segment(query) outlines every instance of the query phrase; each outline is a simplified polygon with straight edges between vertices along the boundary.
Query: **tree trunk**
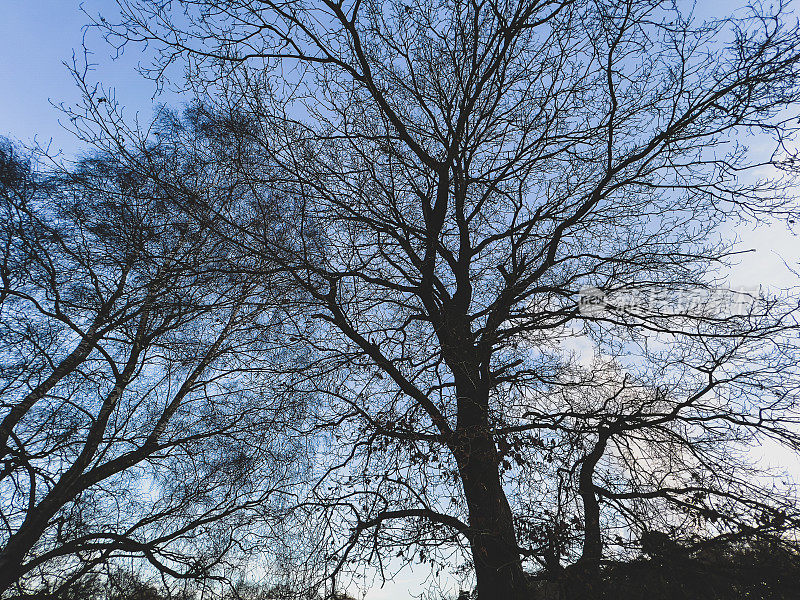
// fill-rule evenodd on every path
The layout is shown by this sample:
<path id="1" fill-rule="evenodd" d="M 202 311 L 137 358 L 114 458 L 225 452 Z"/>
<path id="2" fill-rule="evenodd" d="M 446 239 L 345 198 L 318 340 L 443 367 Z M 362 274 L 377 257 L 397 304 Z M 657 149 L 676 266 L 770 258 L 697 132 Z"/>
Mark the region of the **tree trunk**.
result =
<path id="1" fill-rule="evenodd" d="M 605 450 L 610 433 L 607 429 L 601 427 L 597 442 L 591 452 L 584 457 L 579 474 L 579 494 L 582 500 L 584 515 L 584 536 L 581 558 L 567 571 L 568 600 L 594 600 L 601 597 L 602 587 L 600 568 L 603 550 L 600 522 L 600 505 L 595 492 L 593 480 L 594 471 Z"/>
<path id="2" fill-rule="evenodd" d="M 593 452 L 585 460 L 581 468 L 579 476 L 579 491 L 582 501 L 584 513 L 584 539 L 580 561 L 587 569 L 598 570 L 602 556 L 602 542 L 600 524 L 600 507 L 593 487 L 593 470 L 599 458 L 599 453 Z"/>
<path id="3" fill-rule="evenodd" d="M 25 521 L 17 532 L 10 536 L 5 546 L 0 549 L 0 595 L 14 585 L 26 571 L 25 564 L 25 558 L 40 538 L 45 530 L 49 521 L 57 512 L 59 507 L 63 502 L 54 501 L 52 497 L 48 497 L 43 502 L 27 515 Z M 54 496 L 52 492 L 47 496 Z"/>
<path id="4" fill-rule="evenodd" d="M 468 508 L 471 533 L 470 541 L 476 575 L 478 600 L 530 600 L 531 594 L 527 580 L 521 564 L 511 510 L 501 484 L 498 453 L 489 431 L 488 412 L 488 392 L 481 393 L 472 386 L 456 386 L 459 391 L 458 427 L 457 432 L 458 442 L 455 451 Z"/>

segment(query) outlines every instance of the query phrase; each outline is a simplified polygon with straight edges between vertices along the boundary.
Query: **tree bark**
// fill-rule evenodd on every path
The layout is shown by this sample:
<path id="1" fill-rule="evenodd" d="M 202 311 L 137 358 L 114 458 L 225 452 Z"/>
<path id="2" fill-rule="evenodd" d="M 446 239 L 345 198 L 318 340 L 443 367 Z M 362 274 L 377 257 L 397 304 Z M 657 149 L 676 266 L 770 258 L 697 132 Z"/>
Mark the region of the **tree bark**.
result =
<path id="1" fill-rule="evenodd" d="M 11 536 L 6 545 L 0 551 L 0 594 L 12 587 L 25 573 L 25 558 L 44 532 L 49 521 L 58 509 L 59 502 L 51 502 L 46 505 L 37 507 L 35 512 L 27 516 L 25 522 L 18 532 Z"/>
<path id="2" fill-rule="evenodd" d="M 566 584 L 569 600 L 593 600 L 602 596 L 602 585 L 600 567 L 603 549 L 600 522 L 600 506 L 594 487 L 593 478 L 595 469 L 605 450 L 610 434 L 609 429 L 601 428 L 595 446 L 583 459 L 579 473 L 579 494 L 582 501 L 584 513 L 584 535 L 581 558 L 567 572 Z"/>
<path id="3" fill-rule="evenodd" d="M 478 596 L 479 600 L 527 600 L 531 598 L 527 577 L 522 568 L 511 510 L 501 483 L 499 468 L 499 457 L 489 429 L 488 408 L 488 391 L 478 389 L 473 385 L 457 385 L 458 395 L 458 425 L 456 433 L 457 441 L 455 452 L 469 513 L 470 541 L 476 575 Z"/>
<path id="4" fill-rule="evenodd" d="M 594 489 L 593 478 L 594 468 L 602 455 L 605 445 L 605 440 L 601 439 L 591 453 L 585 457 L 579 473 L 579 491 L 582 501 L 584 513 L 584 537 L 580 561 L 584 566 L 593 570 L 598 569 L 602 555 L 602 543 L 600 523 L 600 506 Z"/>

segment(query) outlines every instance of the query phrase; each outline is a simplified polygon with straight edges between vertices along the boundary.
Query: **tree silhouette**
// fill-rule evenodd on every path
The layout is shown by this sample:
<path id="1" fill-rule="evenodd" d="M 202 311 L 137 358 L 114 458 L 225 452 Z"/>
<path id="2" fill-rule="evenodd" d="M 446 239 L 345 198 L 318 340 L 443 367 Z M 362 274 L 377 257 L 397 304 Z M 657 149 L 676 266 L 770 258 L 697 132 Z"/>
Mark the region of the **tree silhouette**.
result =
<path id="1" fill-rule="evenodd" d="M 3 222 L 0 231 L 3 261 L 0 307 L 0 385 L 3 393 L 0 431 L 0 592 L 24 594 L 45 581 L 55 595 L 120 556 L 139 556 L 155 568 L 177 578 L 224 577 L 231 561 L 239 561 L 257 522 L 268 522 L 274 493 L 288 486 L 293 474 L 292 445 L 278 436 L 297 409 L 266 393 L 258 377 L 258 364 L 268 360 L 278 332 L 252 304 L 252 297 L 277 293 L 275 289 L 244 281 L 218 268 L 225 252 L 203 230 L 184 220 L 150 184 L 109 156 L 88 157 L 70 172 L 38 173 L 7 143 L 0 148 L 0 198 Z M 247 356 L 257 346 L 259 357 Z"/>
<path id="2" fill-rule="evenodd" d="M 256 280 L 275 269 L 292 284 L 294 292 L 262 307 L 281 311 L 289 350 L 309 353 L 307 362 L 274 364 L 274 377 L 286 395 L 315 407 L 302 426 L 316 451 L 317 468 L 299 507 L 321 523 L 334 577 L 367 564 L 382 572 L 406 561 L 445 565 L 466 554 L 473 565 L 479 598 L 525 599 L 532 593 L 526 569 L 541 567 L 553 576 L 579 582 L 588 597 L 601 585 L 600 566 L 615 553 L 629 553 L 643 532 L 664 524 L 679 543 L 699 543 L 759 530 L 778 535 L 798 524 L 793 493 L 746 469 L 748 449 L 766 440 L 796 451 L 796 301 L 756 295 L 742 313 L 684 299 L 714 293 L 738 249 L 724 235 L 730 225 L 795 218 L 784 180 L 745 176 L 778 161 L 797 125 L 786 111 L 797 100 L 800 33 L 781 3 L 774 10 L 755 3 L 732 17 L 699 23 L 674 3 L 639 0 L 498 2 L 177 1 L 119 0 L 122 22 L 99 21 L 113 44 L 147 43 L 159 52 L 150 74 L 158 78 L 184 60 L 187 86 L 203 98 L 183 119 L 168 118 L 142 147 L 186 149 L 202 175 L 211 164 L 225 170 L 226 193 L 209 194 L 203 177 L 166 180 L 157 169 L 137 164 L 197 226 L 235 248 L 240 266 L 225 266 Z M 89 86 L 75 127 L 98 146 L 124 155 L 128 137 L 107 102 L 98 105 Z M 747 152 L 738 139 L 754 131 L 776 141 L 776 153 Z M 598 310 L 585 307 L 588 287 L 608 300 Z M 593 363 L 569 350 L 580 339 L 592 347 Z"/>

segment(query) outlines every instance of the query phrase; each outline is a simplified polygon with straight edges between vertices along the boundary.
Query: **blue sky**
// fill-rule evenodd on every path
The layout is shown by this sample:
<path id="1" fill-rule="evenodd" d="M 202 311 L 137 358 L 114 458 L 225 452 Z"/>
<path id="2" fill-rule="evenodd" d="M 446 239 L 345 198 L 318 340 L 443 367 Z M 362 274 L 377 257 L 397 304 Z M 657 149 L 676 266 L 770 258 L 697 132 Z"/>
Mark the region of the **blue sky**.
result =
<path id="1" fill-rule="evenodd" d="M 90 13 L 114 14 L 114 2 L 106 0 L 0 0 L 0 134 L 29 145 L 35 140 L 45 147 L 52 138 L 52 149 L 63 149 L 68 156 L 77 152 L 82 145 L 59 126 L 60 113 L 51 103 L 75 104 L 80 96 L 64 63 L 71 61 L 74 50 L 80 58 L 84 26 L 88 19 L 81 11 L 81 6 Z M 135 71 L 136 64 L 143 56 L 138 50 L 129 52 L 115 61 L 110 58 L 112 50 L 93 30 L 86 33 L 87 44 L 94 52 L 90 60 L 98 64 L 92 78 L 116 89 L 116 97 L 131 115 L 138 111 L 145 121 L 151 117 L 154 106 L 164 98 L 153 100 L 154 84 L 142 79 Z"/>
<path id="2" fill-rule="evenodd" d="M 80 54 L 83 37 L 82 27 L 88 20 L 79 7 L 91 13 L 113 14 L 114 2 L 110 0 L 0 0 L 0 135 L 27 144 L 35 142 L 45 146 L 52 140 L 51 150 L 64 150 L 66 157 L 79 153 L 83 145 L 59 125 L 60 113 L 51 103 L 75 104 L 80 100 L 80 95 L 63 61 L 71 61 L 73 50 Z M 89 31 L 86 39 L 87 45 L 94 50 L 93 61 L 98 63 L 93 79 L 116 89 L 116 98 L 126 109 L 126 114 L 140 113 L 143 121 L 150 119 L 157 104 L 166 102 L 173 105 L 182 101 L 180 97 L 169 95 L 153 99 L 154 84 L 141 78 L 135 71 L 136 63 L 144 58 L 143 53 L 131 51 L 116 60 L 109 58 L 112 51 L 95 32 Z M 420 592 L 427 573 L 407 569 L 384 587 L 371 589 L 365 600 L 391 600 L 408 597 L 409 592 Z"/>
<path id="3" fill-rule="evenodd" d="M 52 149 L 63 149 L 68 156 L 78 151 L 81 145 L 59 125 L 60 112 L 50 104 L 76 104 L 80 96 L 63 61 L 70 62 L 74 51 L 80 55 L 84 33 L 83 28 L 88 19 L 81 8 L 91 14 L 104 13 L 111 21 L 116 11 L 114 0 L 0 0 L 0 134 L 27 144 L 35 140 L 44 146 L 52 139 Z M 92 30 L 86 33 L 87 46 L 93 50 L 92 61 L 98 64 L 93 78 L 116 90 L 116 97 L 129 115 L 138 112 L 145 122 L 151 117 L 156 104 L 166 101 L 164 97 L 153 99 L 154 85 L 134 72 L 137 62 L 144 58 L 138 48 L 115 60 L 111 60 L 112 49 Z M 721 0 L 699 0 L 698 11 L 708 15 L 714 14 L 715 10 L 729 11 L 740 3 Z M 181 97 L 168 96 L 169 104 L 181 103 Z"/>
<path id="4" fill-rule="evenodd" d="M 80 150 L 80 144 L 59 125 L 60 112 L 50 104 L 75 104 L 80 96 L 64 63 L 70 62 L 74 51 L 80 58 L 85 25 L 88 19 L 81 9 L 91 14 L 103 13 L 112 21 L 117 9 L 114 0 L 0 0 L 0 134 L 27 144 L 37 141 L 44 146 L 52 139 L 52 149 L 63 149 L 68 156 Z M 116 90 L 116 98 L 126 109 L 129 116 L 138 111 L 145 122 L 151 117 L 156 103 L 165 102 L 165 96 L 153 100 L 154 84 L 142 79 L 135 71 L 136 63 L 144 57 L 137 47 L 116 60 L 111 59 L 112 50 L 95 31 L 87 31 L 86 37 L 87 46 L 93 50 L 92 62 L 98 63 L 93 78 Z M 717 10 L 727 12 L 741 3 L 722 0 L 699 0 L 696 12 L 711 16 Z M 181 97 L 167 96 L 169 104 L 181 103 Z"/>
<path id="5" fill-rule="evenodd" d="M 114 0 L 0 0 L 0 134 L 26 144 L 36 142 L 45 146 L 52 140 L 51 150 L 63 150 L 68 157 L 77 154 L 83 146 L 59 125 L 60 113 L 51 103 L 75 104 L 81 97 L 63 61 L 70 61 L 74 51 L 80 53 L 84 34 L 83 27 L 88 19 L 80 8 L 93 15 L 101 12 L 111 20 L 116 12 Z M 137 63 L 146 57 L 137 49 L 132 48 L 120 58 L 111 61 L 112 49 L 93 31 L 87 31 L 86 43 L 94 52 L 91 59 L 98 64 L 92 78 L 116 90 L 116 98 L 126 109 L 125 113 L 129 118 L 138 112 L 143 122 L 149 121 L 158 103 L 180 104 L 184 99 L 174 94 L 153 98 L 154 84 L 140 77 L 135 70 Z M 737 271 L 738 284 L 752 284 L 754 280 L 768 285 L 776 280 L 785 281 L 786 273 L 778 254 L 794 262 L 796 238 L 774 228 L 769 232 L 742 232 L 744 244 L 760 248 L 758 253 L 744 257 L 743 264 Z M 743 0 L 698 0 L 696 11 L 697 16 L 720 16 L 742 5 Z"/>

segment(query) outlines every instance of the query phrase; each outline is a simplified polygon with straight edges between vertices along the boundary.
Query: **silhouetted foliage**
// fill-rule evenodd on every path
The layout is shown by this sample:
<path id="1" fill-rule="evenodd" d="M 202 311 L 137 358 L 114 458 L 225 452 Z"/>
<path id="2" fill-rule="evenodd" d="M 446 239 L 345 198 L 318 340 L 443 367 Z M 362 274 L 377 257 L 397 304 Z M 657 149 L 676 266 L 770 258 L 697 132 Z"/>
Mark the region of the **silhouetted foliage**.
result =
<path id="1" fill-rule="evenodd" d="M 694 551 L 676 548 L 666 554 L 610 566 L 603 571 L 605 598 L 665 600 L 687 600 L 691 599 L 726 600 L 742 599 L 763 600 L 791 600 L 797 597 L 797 582 L 800 578 L 800 554 L 777 541 L 766 539 L 743 544 L 717 544 Z"/>

